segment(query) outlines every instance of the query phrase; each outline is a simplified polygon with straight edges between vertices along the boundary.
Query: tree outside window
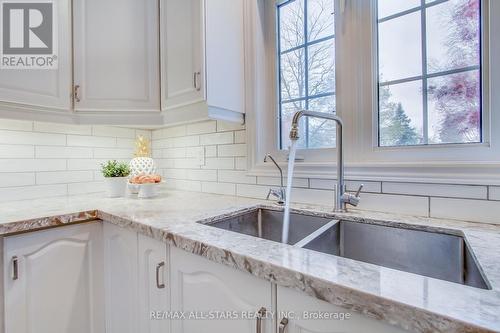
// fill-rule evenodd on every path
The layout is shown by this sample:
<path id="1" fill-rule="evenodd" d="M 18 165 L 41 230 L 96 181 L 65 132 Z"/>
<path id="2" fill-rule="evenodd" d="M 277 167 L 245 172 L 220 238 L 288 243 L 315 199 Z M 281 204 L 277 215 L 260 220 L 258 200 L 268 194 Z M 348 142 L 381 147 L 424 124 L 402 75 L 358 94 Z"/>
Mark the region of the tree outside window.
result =
<path id="1" fill-rule="evenodd" d="M 481 124 L 481 0 L 409 0 L 405 1 L 387 0 L 378 0 L 379 83 L 379 146 L 394 146 L 455 143 L 474 143 L 482 141 Z"/>

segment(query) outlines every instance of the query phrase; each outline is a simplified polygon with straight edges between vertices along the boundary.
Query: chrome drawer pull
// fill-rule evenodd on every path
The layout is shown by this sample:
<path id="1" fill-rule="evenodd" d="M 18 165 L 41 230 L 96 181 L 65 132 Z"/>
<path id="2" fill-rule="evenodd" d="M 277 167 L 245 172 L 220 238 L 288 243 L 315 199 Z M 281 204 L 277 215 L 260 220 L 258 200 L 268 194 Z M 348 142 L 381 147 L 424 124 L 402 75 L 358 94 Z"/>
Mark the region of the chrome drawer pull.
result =
<path id="1" fill-rule="evenodd" d="M 163 283 L 160 284 L 160 280 L 159 282 L 160 276 L 159 278 L 161 268 L 165 266 L 165 262 L 161 262 L 157 264 L 156 269 L 156 284 L 158 289 L 163 289 L 165 288 L 165 284 Z"/>

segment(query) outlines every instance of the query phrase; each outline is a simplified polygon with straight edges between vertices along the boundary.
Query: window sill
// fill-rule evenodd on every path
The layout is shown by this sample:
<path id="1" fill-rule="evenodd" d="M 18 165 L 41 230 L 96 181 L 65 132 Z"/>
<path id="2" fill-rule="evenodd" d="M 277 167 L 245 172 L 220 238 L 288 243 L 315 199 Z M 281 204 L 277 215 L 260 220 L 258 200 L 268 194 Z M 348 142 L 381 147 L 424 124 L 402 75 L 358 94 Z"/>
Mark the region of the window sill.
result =
<path id="1" fill-rule="evenodd" d="M 380 181 L 426 183 L 452 184 L 473 185 L 500 185 L 500 162 L 485 162 L 481 163 L 461 162 L 446 163 L 440 162 L 423 162 L 418 164 L 414 163 L 347 163 L 345 167 L 345 172 L 346 180 Z M 296 162 L 294 172 L 294 178 L 332 179 L 336 178 L 335 163 L 324 163 Z M 249 168 L 247 175 L 265 177 L 277 177 L 277 172 L 275 166 L 269 163 L 257 163 Z M 279 162 L 280 166 L 285 170 L 287 169 L 287 164 L 283 162 Z"/>

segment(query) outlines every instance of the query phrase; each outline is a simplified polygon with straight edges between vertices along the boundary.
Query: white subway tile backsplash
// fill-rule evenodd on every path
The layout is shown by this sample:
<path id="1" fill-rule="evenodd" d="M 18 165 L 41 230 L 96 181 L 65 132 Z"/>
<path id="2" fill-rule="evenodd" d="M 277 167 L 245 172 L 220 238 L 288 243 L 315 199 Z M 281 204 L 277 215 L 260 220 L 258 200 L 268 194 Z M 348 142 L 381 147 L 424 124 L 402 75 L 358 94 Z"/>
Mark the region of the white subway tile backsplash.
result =
<path id="1" fill-rule="evenodd" d="M 141 130 L 103 126 L 94 126 L 66 124 L 56 124 L 43 122 L 0 120 L 0 200 L 32 199 L 42 197 L 99 192 L 104 190 L 103 178 L 100 171 L 100 164 L 110 159 L 115 159 L 127 162 L 132 158 L 134 149 L 134 138 L 136 134 L 141 133 L 150 139 L 152 132 L 148 130 Z"/>
<path id="2" fill-rule="evenodd" d="M 281 182 L 280 177 L 263 177 L 259 176 L 258 178 L 257 176 L 257 184 L 262 185 L 276 186 L 280 186 Z M 292 181 L 292 186 L 295 187 L 299 187 L 308 188 L 309 186 L 309 180 L 305 178 L 296 178 L 294 177 Z M 285 172 L 283 181 L 285 186 L 287 185 L 287 175 Z"/>
<path id="3" fill-rule="evenodd" d="M 83 125 L 64 124 L 60 124 L 43 122 L 39 122 L 35 121 L 34 124 L 34 132 L 57 133 L 65 134 L 88 135 L 92 135 L 92 127 Z"/>
<path id="4" fill-rule="evenodd" d="M 174 160 L 172 159 L 156 159 L 155 161 L 157 165 L 158 168 L 162 169 L 166 168 L 166 169 L 170 168 L 174 168 Z"/>
<path id="5" fill-rule="evenodd" d="M 235 169 L 238 170 L 247 170 L 248 165 L 247 164 L 247 158 L 245 157 L 236 157 L 235 160 Z"/>
<path id="6" fill-rule="evenodd" d="M 193 169 L 189 170 L 187 170 L 186 179 L 190 180 L 209 181 L 217 181 L 217 170 L 194 169 Z"/>
<path id="7" fill-rule="evenodd" d="M 57 184 L 79 183 L 84 182 L 89 182 L 93 181 L 93 171 L 58 171 L 54 172 L 36 172 L 36 182 L 38 185 Z"/>
<path id="8" fill-rule="evenodd" d="M 35 173 L 23 172 L 25 173 L 0 173 L 0 181 L 1 187 L 18 187 L 22 186 L 35 185 Z"/>
<path id="9" fill-rule="evenodd" d="M 33 122 L 31 121 L 18 120 L 6 119 L 0 119 L 0 129 L 5 129 L 15 131 L 32 131 L 33 129 Z"/>
<path id="10" fill-rule="evenodd" d="M 216 131 L 216 121 L 205 121 L 207 122 L 202 122 L 190 124 L 187 125 L 186 134 L 189 135 L 194 135 L 201 134 L 212 133 Z"/>
<path id="11" fill-rule="evenodd" d="M 92 135 L 95 136 L 109 137 L 122 138 L 126 138 L 135 139 L 136 133 L 135 129 L 126 128 L 109 126 L 92 126 Z"/>
<path id="12" fill-rule="evenodd" d="M 202 182 L 202 192 L 218 194 L 227 195 L 236 195 L 236 184 L 227 183 L 209 182 Z"/>
<path id="13" fill-rule="evenodd" d="M 94 153 L 93 157 L 97 159 L 132 159 L 134 156 L 134 150 L 130 148 L 95 148 L 93 149 Z"/>
<path id="14" fill-rule="evenodd" d="M 164 169 L 164 173 L 163 174 L 166 178 L 179 179 L 186 179 L 188 170 L 184 169 Z"/>
<path id="15" fill-rule="evenodd" d="M 43 133 L 33 132 L 10 131 L 8 130 L 0 130 L 0 144 L 25 145 L 45 145 L 62 146 L 66 145 L 66 135 L 62 134 Z"/>
<path id="16" fill-rule="evenodd" d="M 257 180 L 255 176 L 247 176 L 247 172 L 245 171 L 229 170 L 219 170 L 218 173 L 218 181 L 224 183 L 250 184 L 256 184 Z"/>
<path id="17" fill-rule="evenodd" d="M 186 148 L 170 148 L 166 149 L 163 149 L 162 152 L 162 157 L 165 158 L 185 158 L 186 156 Z"/>
<path id="18" fill-rule="evenodd" d="M 327 206 L 332 206 L 333 209 L 334 198 L 333 191 L 323 190 L 310 189 L 298 188 L 292 188 L 292 192 L 290 200 L 293 202 L 303 203 L 310 204 L 317 204 Z"/>
<path id="19" fill-rule="evenodd" d="M 6 158 L 4 159 L 13 158 L 34 158 L 35 156 L 35 147 L 31 145 L 0 145 L 0 158 Z"/>
<path id="20" fill-rule="evenodd" d="M 202 159 L 204 156 L 204 147 L 200 146 L 196 147 L 187 147 L 186 150 L 186 157 L 191 158 L 195 158 Z"/>
<path id="21" fill-rule="evenodd" d="M 208 169 L 219 169 L 228 170 L 234 169 L 235 163 L 235 162 L 234 158 L 206 158 L 205 161 L 205 165 L 201 168 Z"/>
<path id="22" fill-rule="evenodd" d="M 63 196 L 67 195 L 67 184 L 59 184 L 57 185 L 51 185 L 29 186 L 20 187 L 4 188 L 0 188 L 0 201 L 6 201 L 25 200 L 50 197 Z"/>
<path id="23" fill-rule="evenodd" d="M 171 138 L 185 136 L 187 135 L 187 129 L 185 125 L 180 126 L 170 127 L 160 130 L 160 138 Z"/>
<path id="24" fill-rule="evenodd" d="M 96 182 L 74 183 L 72 183 L 68 184 L 68 194 L 71 195 L 77 195 L 93 193 L 104 192 L 106 188 L 105 189 L 105 185 L 103 181 L 96 181 Z"/>
<path id="25" fill-rule="evenodd" d="M 200 143 L 200 137 L 198 136 L 188 136 L 184 137 L 177 137 L 173 139 L 174 145 L 174 147 L 191 147 L 198 146 Z"/>
<path id="26" fill-rule="evenodd" d="M 234 132 L 234 143 L 246 143 L 246 131 L 244 130 L 240 130 L 242 131 L 238 131 Z"/>
<path id="27" fill-rule="evenodd" d="M 67 169 L 71 171 L 76 170 L 100 170 L 101 168 L 101 164 L 105 163 L 108 159 L 68 159 L 67 162 Z M 123 161 L 125 160 L 115 159 L 119 161 Z"/>
<path id="28" fill-rule="evenodd" d="M 62 171 L 66 170 L 66 160 L 62 159 L 4 159 L 0 161 L 0 172 L 24 172 L 47 171 Z"/>
<path id="29" fill-rule="evenodd" d="M 201 192 L 201 182 L 199 181 L 186 180 L 166 179 L 166 185 L 168 188 L 181 190 L 188 191 Z"/>
<path id="30" fill-rule="evenodd" d="M 473 200 L 463 199 L 441 198 L 431 198 L 430 217 L 482 222 L 487 223 L 500 224 L 500 201 Z"/>
<path id="31" fill-rule="evenodd" d="M 358 207 L 360 209 L 373 211 L 384 212 L 407 215 L 424 216 L 429 216 L 429 199 L 426 197 L 412 196 L 396 195 L 382 194 L 364 193 Z"/>
<path id="32" fill-rule="evenodd" d="M 245 129 L 245 126 L 241 124 L 237 123 L 221 121 L 217 121 L 217 132 L 233 131 L 237 130 L 241 130 Z"/>
<path id="33" fill-rule="evenodd" d="M 205 157 L 217 157 L 217 146 L 203 146 L 205 153 Z"/>
<path id="34" fill-rule="evenodd" d="M 405 183 L 383 182 L 382 187 L 383 193 L 396 194 L 404 194 L 437 197 L 473 198 L 474 199 L 487 199 L 487 186 L 457 185 L 435 184 Z"/>
<path id="35" fill-rule="evenodd" d="M 234 139 L 234 137 L 233 132 L 225 132 L 223 133 L 217 133 L 201 135 L 200 138 L 200 144 L 203 145 L 209 145 L 232 144 Z"/>
<path id="36" fill-rule="evenodd" d="M 57 158 L 61 159 L 82 158 L 80 159 L 89 158 L 93 158 L 93 149 L 90 147 L 69 147 L 47 146 L 35 146 L 35 158 Z"/>
<path id="37" fill-rule="evenodd" d="M 489 189 L 489 200 L 499 200 L 500 202 L 500 187 L 494 186 L 490 186 Z"/>
<path id="38" fill-rule="evenodd" d="M 67 138 L 67 146 L 88 147 L 116 147 L 116 138 L 112 137 L 104 137 L 86 136 L 68 135 Z"/>
<path id="39" fill-rule="evenodd" d="M 186 158 L 182 159 L 174 159 L 174 168 L 193 169 L 199 169 L 200 167 L 200 160 L 196 158 Z"/>
<path id="40" fill-rule="evenodd" d="M 230 145 L 219 145 L 218 148 L 218 156 L 221 157 L 243 157 L 247 155 L 247 148 L 246 144 L 232 144 Z"/>
<path id="41" fill-rule="evenodd" d="M 135 139 L 125 138 L 117 138 L 116 145 L 116 147 L 121 148 L 130 148 L 135 146 Z"/>
<path id="42" fill-rule="evenodd" d="M 245 184 L 236 184 L 236 187 L 237 195 L 242 197 L 246 197 L 260 199 L 265 199 L 269 190 L 268 186 L 255 185 Z"/>
<path id="43" fill-rule="evenodd" d="M 347 191 L 357 191 L 360 185 L 363 184 L 363 192 L 374 193 L 381 193 L 381 182 L 363 181 L 355 181 L 349 180 L 345 183 Z M 310 186 L 311 188 L 332 190 L 336 184 L 336 181 L 332 179 L 319 179 L 312 178 L 310 181 Z"/>

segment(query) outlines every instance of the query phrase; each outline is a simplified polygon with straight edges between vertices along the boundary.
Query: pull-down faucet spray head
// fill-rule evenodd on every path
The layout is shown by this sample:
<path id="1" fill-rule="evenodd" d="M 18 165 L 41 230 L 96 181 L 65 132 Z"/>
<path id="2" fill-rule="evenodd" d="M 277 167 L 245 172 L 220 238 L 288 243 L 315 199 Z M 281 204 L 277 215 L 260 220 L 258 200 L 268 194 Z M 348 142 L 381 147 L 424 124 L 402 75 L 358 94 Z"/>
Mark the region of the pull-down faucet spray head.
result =
<path id="1" fill-rule="evenodd" d="M 291 128 L 289 136 L 290 139 L 294 141 L 298 140 L 300 138 L 299 133 L 299 121 L 300 119 L 303 115 L 303 111 L 300 111 L 295 113 L 292 121 Z"/>

